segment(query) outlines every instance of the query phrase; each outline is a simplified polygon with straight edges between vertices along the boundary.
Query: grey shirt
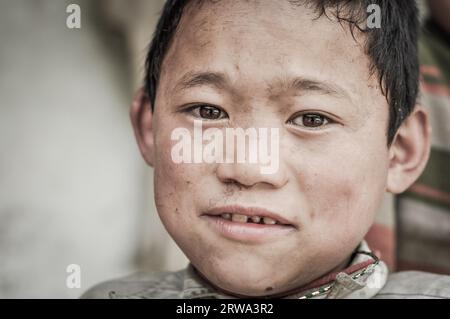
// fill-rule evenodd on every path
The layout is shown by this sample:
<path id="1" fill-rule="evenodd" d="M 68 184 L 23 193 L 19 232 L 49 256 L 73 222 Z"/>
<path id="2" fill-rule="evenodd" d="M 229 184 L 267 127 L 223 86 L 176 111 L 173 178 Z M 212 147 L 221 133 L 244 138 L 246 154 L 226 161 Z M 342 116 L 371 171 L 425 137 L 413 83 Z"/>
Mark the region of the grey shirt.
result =
<path id="1" fill-rule="evenodd" d="M 408 271 L 389 274 L 386 266 L 382 261 L 374 260 L 366 243 L 362 242 L 347 269 L 336 274 L 332 280 L 294 294 L 282 297 L 301 299 L 309 298 L 320 299 L 380 298 L 391 299 L 416 298 L 446 299 L 450 298 L 450 276 L 414 271 Z M 81 298 L 141 299 L 154 298 L 194 299 L 207 298 L 226 299 L 235 297 L 227 295 L 213 287 L 200 276 L 191 264 L 186 269 L 175 272 L 138 273 L 126 277 L 105 282 L 95 286 L 83 294 Z M 367 265 L 362 268 L 357 265 Z"/>
<path id="2" fill-rule="evenodd" d="M 122 298 L 130 299 L 139 298 L 168 298 L 181 299 L 204 298 L 225 298 L 227 297 L 218 292 L 211 291 L 208 286 L 196 285 L 190 277 L 190 267 L 177 272 L 143 273 L 135 274 L 124 278 L 108 281 L 95 286 L 82 295 L 82 298 L 109 299 Z M 373 298 L 396 299 L 412 298 L 427 299 L 446 299 L 450 298 L 450 276 L 439 275 L 435 274 L 415 271 L 408 271 L 390 274 L 388 280 L 384 286 Z"/>

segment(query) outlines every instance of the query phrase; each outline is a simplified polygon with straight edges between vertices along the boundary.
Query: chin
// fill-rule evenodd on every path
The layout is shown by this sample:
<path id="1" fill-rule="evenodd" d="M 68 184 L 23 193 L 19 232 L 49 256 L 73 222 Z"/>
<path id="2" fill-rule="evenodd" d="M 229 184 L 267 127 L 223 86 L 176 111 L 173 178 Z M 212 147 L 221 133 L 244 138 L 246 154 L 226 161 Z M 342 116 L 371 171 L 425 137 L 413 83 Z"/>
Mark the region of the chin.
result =
<path id="1" fill-rule="evenodd" d="M 206 265 L 195 266 L 205 278 L 214 286 L 227 293 L 241 296 L 258 297 L 282 292 L 291 289 L 292 281 L 276 265 L 272 266 L 254 261 L 247 261 L 243 262 L 230 262 L 231 266 L 225 262 L 217 263 L 210 263 Z M 259 266 L 257 267 L 252 267 L 251 264 Z M 299 276 L 291 276 L 297 279 Z"/>

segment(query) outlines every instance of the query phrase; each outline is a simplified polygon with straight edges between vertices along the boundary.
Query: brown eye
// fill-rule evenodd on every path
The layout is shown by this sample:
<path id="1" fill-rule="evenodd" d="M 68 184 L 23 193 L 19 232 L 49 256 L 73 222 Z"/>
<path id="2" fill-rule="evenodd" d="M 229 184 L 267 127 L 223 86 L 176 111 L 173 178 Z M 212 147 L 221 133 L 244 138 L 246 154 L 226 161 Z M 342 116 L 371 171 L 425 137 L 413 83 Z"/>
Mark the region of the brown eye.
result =
<path id="1" fill-rule="evenodd" d="M 193 115 L 195 117 L 207 120 L 219 120 L 228 117 L 226 113 L 227 112 L 225 112 L 219 108 L 211 105 L 195 105 L 197 106 L 190 107 L 187 111 Z"/>
<path id="2" fill-rule="evenodd" d="M 329 123 L 329 119 L 321 114 L 309 113 L 308 114 L 304 114 L 296 116 L 296 117 L 289 121 L 292 124 L 308 128 L 318 128 L 323 126 Z"/>
<path id="3" fill-rule="evenodd" d="M 202 118 L 209 119 L 219 119 L 221 115 L 221 110 L 220 110 L 217 108 L 210 106 L 201 106 L 199 111 Z"/>
<path id="4" fill-rule="evenodd" d="M 309 127 L 318 127 L 324 125 L 326 121 L 325 117 L 322 116 L 317 114 L 306 114 L 302 116 L 302 122 L 304 126 Z"/>

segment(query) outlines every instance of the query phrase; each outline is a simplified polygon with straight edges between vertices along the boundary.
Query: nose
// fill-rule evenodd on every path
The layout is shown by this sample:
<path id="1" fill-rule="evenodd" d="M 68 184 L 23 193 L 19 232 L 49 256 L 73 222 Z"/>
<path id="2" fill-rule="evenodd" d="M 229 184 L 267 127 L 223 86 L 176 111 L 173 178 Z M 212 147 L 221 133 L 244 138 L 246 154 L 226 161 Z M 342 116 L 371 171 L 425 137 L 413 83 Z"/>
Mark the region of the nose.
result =
<path id="1" fill-rule="evenodd" d="M 262 165 L 250 163 L 222 163 L 217 166 L 216 174 L 219 180 L 224 183 L 235 183 L 246 188 L 254 187 L 259 184 L 268 185 L 273 188 L 282 188 L 287 182 L 286 172 L 283 170 L 281 166 L 273 172 L 266 174 L 262 173 L 261 166 Z"/>

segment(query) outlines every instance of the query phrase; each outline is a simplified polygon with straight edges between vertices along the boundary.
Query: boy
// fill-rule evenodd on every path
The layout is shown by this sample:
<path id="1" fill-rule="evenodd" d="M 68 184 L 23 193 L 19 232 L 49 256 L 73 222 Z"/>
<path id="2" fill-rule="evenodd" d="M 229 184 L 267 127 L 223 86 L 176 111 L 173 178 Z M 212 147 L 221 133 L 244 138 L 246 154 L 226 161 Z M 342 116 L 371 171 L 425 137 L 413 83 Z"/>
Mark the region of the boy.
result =
<path id="1" fill-rule="evenodd" d="M 131 108 L 131 116 L 138 144 L 145 160 L 155 171 L 155 200 L 159 216 L 167 230 L 192 263 L 186 269 L 174 273 L 140 274 L 102 284 L 86 292 L 85 298 L 198 298 L 265 297 L 302 298 L 397 298 L 406 296 L 446 298 L 450 296 L 449 277 L 416 272 L 400 273 L 388 276 L 386 265 L 372 253 L 363 239 L 371 225 L 385 191 L 397 194 L 402 192 L 418 178 L 428 160 L 430 132 L 426 110 L 416 104 L 418 77 L 417 50 L 417 11 L 413 1 L 321 1 L 255 0 L 249 1 L 167 0 L 147 58 L 146 88 L 137 94 Z M 367 28 L 367 7 L 375 3 L 381 12 L 381 28 Z M 264 172 L 268 160 L 249 161 L 252 154 L 264 155 L 261 149 L 268 150 L 276 164 L 275 169 Z M 236 141 L 226 133 L 227 129 L 246 130 L 245 142 Z M 266 146 L 257 133 L 274 132 Z M 237 161 L 235 154 L 250 147 L 247 157 Z M 198 126 L 205 136 L 199 141 Z M 250 148 L 251 140 L 259 141 Z"/>

